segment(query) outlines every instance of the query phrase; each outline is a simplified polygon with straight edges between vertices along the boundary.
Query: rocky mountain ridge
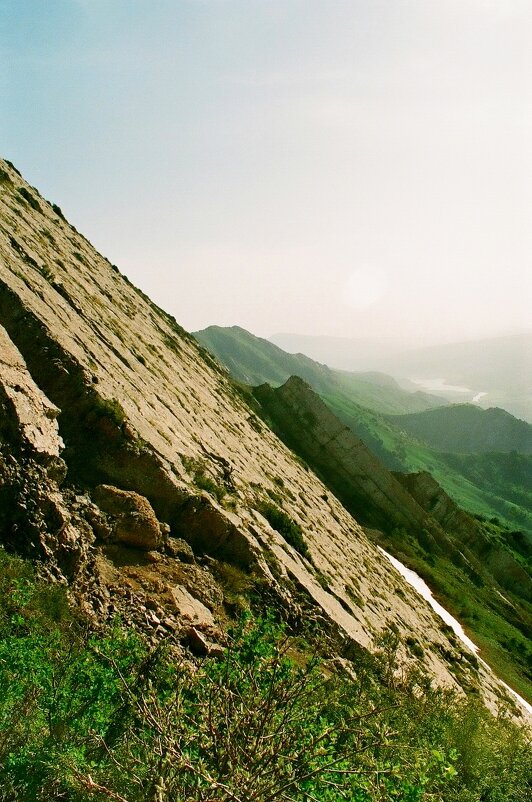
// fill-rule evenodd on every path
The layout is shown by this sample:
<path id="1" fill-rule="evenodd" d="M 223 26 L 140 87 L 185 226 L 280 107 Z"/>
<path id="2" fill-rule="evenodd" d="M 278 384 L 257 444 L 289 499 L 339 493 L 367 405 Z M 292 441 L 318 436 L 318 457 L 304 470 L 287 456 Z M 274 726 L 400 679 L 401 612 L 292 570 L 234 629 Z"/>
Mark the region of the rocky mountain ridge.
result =
<path id="1" fill-rule="evenodd" d="M 97 616 L 108 617 L 118 612 L 154 639 L 170 636 L 206 652 L 214 650 L 225 620 L 223 584 L 216 578 L 227 564 L 257 582 L 293 622 L 319 620 L 344 657 L 351 648 L 372 648 L 379 634 L 389 626 L 425 645 L 421 659 L 404 650 L 403 660 L 422 663 L 423 670 L 441 683 L 459 687 L 477 687 L 492 707 L 504 692 L 494 676 L 453 643 L 435 615 L 385 561 L 344 507 L 259 419 L 225 373 L 174 320 L 138 291 L 66 221 L 60 209 L 44 200 L 9 163 L 0 160 L 0 402 L 3 410 L 0 428 L 0 541 L 10 548 L 40 560 L 50 573 L 67 579 L 78 601 Z M 308 553 L 299 553 L 260 511 L 273 500 L 284 516 L 300 528 Z"/>

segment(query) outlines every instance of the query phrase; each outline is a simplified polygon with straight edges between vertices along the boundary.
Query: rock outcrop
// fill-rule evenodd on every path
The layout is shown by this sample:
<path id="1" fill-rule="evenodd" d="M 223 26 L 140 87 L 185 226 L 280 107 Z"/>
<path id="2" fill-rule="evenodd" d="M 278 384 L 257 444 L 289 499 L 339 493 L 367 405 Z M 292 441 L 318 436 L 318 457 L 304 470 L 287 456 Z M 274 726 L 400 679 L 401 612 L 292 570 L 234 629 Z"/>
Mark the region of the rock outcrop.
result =
<path id="1" fill-rule="evenodd" d="M 397 473 L 393 474 L 396 479 L 409 493 L 422 508 L 447 531 L 452 531 L 466 543 L 474 538 L 478 531 L 478 526 L 473 518 L 461 509 L 457 505 L 429 473 L 423 472 L 405 474 Z"/>
<path id="2" fill-rule="evenodd" d="M 2 329 L 0 452 L 0 543 L 33 556 L 69 582 L 73 593 L 102 618 L 120 611 L 125 621 L 145 629 L 150 638 L 191 638 L 190 626 L 203 631 L 207 651 L 220 632 L 223 584 L 215 578 L 214 566 L 229 565 L 260 585 L 293 622 L 315 618 L 343 655 L 351 648 L 372 647 L 378 635 L 390 626 L 426 645 L 422 659 L 403 653 L 404 660 L 421 660 L 424 671 L 444 685 L 478 685 L 487 700 L 494 701 L 503 691 L 488 671 L 468 664 L 458 680 L 448 655 L 459 661 L 460 653 L 433 612 L 384 560 L 340 502 L 326 488 L 255 415 L 222 368 L 167 314 L 136 289 L 66 221 L 60 209 L 44 200 L 7 162 L 0 161 L 0 321 Z M 262 514 L 269 499 L 300 532 L 306 546 L 306 557 Z M 193 550 L 184 561 L 172 545 L 181 537 Z"/>
<path id="3" fill-rule="evenodd" d="M 415 530 L 434 529 L 434 523 L 424 509 L 393 473 L 387 470 L 356 435 L 332 413 L 318 395 L 300 377 L 294 376 L 279 388 L 274 389 L 267 385 L 262 385 L 253 391 L 285 441 L 321 475 L 326 477 L 337 496 L 351 512 L 355 513 L 364 524 L 371 527 L 390 526 L 411 528 Z"/>
<path id="4" fill-rule="evenodd" d="M 109 485 L 99 485 L 94 490 L 93 497 L 97 504 L 103 512 L 107 513 L 112 522 L 110 529 L 110 538 L 115 542 L 119 542 L 146 551 L 157 549 L 162 543 L 161 527 L 149 502 L 146 498 L 132 491 L 125 491 Z"/>

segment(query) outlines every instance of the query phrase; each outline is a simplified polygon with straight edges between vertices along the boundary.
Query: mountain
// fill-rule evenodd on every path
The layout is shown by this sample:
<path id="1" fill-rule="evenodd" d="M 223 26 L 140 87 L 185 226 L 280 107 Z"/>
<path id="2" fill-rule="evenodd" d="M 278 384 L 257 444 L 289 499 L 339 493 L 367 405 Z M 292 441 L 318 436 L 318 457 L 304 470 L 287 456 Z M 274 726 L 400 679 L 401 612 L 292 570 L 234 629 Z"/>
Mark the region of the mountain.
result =
<path id="1" fill-rule="evenodd" d="M 271 338 L 273 342 L 291 352 L 296 350 L 336 368 L 348 370 L 371 369 L 388 373 L 395 377 L 405 389 L 417 388 L 454 402 L 475 402 L 484 407 L 502 407 L 517 417 L 532 423 L 532 332 L 521 334 L 405 350 L 392 345 L 388 347 L 353 339 L 328 337 L 306 337 L 295 335 L 276 335 Z"/>
<path id="2" fill-rule="evenodd" d="M 319 393 L 334 393 L 351 401 L 384 412 L 393 413 L 421 411 L 445 403 L 443 399 L 420 392 L 405 392 L 392 377 L 375 371 L 352 373 L 344 371 L 334 370 L 303 355 L 287 353 L 266 339 L 260 338 L 237 326 L 227 328 L 212 326 L 194 333 L 195 338 L 225 365 L 235 379 L 249 385 L 255 385 L 267 382 L 275 386 L 282 384 L 292 375 L 296 375 L 308 382 Z"/>
<path id="3" fill-rule="evenodd" d="M 265 600 L 295 626 L 317 627 L 339 658 L 377 648 L 382 632 L 392 626 L 399 635 L 423 644 L 423 652 L 404 654 L 402 659 L 451 687 L 475 686 L 490 703 L 504 691 L 486 667 L 465 662 L 457 674 L 461 651 L 437 616 L 392 567 L 330 490 L 290 451 L 257 415 L 257 405 L 197 342 L 121 274 L 65 218 L 60 208 L 47 202 L 6 162 L 0 162 L 0 322 L 1 328 L 0 543 L 43 564 L 45 575 L 67 582 L 73 598 L 97 620 L 118 616 L 156 642 L 164 637 L 178 649 L 186 642 L 209 653 L 212 643 L 224 643 L 223 630 L 234 617 L 236 582 L 258 601 Z"/>
<path id="4" fill-rule="evenodd" d="M 450 705 L 478 723 L 479 698 L 493 711 L 508 710 L 515 721 L 526 721 L 493 669 L 525 695 L 531 693 L 527 673 L 525 544 L 516 534 L 508 548 L 503 528 L 462 515 L 423 475 L 407 487 L 356 441 L 363 473 L 356 479 L 371 512 L 365 528 L 332 488 L 342 471 L 330 463 L 322 478 L 276 434 L 272 406 L 232 379 L 226 370 L 169 315 L 138 290 L 69 223 L 59 207 L 46 201 L 8 162 L 0 161 L 0 647 L 1 793 L 7 800 L 116 798 L 144 800 L 148 781 L 151 797 L 173 798 L 165 782 L 193 770 L 196 784 L 183 798 L 236 798 L 232 760 L 250 730 L 269 762 L 288 718 L 294 725 L 288 772 L 303 755 L 316 726 L 326 726 L 335 746 L 338 732 L 354 731 L 355 749 L 388 771 L 383 741 L 405 726 L 405 765 L 412 765 L 411 729 L 418 711 L 440 705 L 436 719 L 420 726 L 419 779 L 414 787 L 392 777 L 389 799 L 425 788 L 427 758 L 441 776 L 439 722 L 448 719 Z M 358 468 L 350 462 L 353 433 L 331 414 L 309 387 L 295 382 L 296 398 L 301 404 L 302 446 L 314 439 L 340 459 L 351 484 Z M 479 640 L 483 659 L 478 659 L 391 564 L 376 544 L 386 542 L 415 566 L 434 569 L 428 578 Z M 477 531 L 483 535 L 485 566 L 479 574 L 472 545 Z M 229 769 L 220 768 L 213 745 L 225 744 Z M 358 709 L 335 704 L 347 686 Z M 238 761 L 245 775 L 253 748 L 243 748 Z M 299 707 L 293 707 L 292 689 L 300 688 Z M 263 726 L 273 707 L 273 730 Z M 280 625 L 291 635 L 289 654 Z M 288 706 L 276 707 L 279 689 Z M 274 627 L 282 647 L 271 644 Z"/>
<path id="5" fill-rule="evenodd" d="M 439 451 L 462 453 L 477 453 L 498 452 L 507 453 L 513 451 L 524 454 L 532 454 L 532 424 L 519 420 L 504 410 L 496 408 L 484 410 L 470 404 L 460 404 L 423 412 L 392 417 L 392 422 L 413 436 Z"/>
<path id="6" fill-rule="evenodd" d="M 384 416 L 350 400 L 341 381 L 358 375 L 334 371 L 303 356 L 287 354 L 276 346 L 237 327 L 225 329 L 212 327 L 194 335 L 232 370 L 234 377 L 242 381 L 268 380 L 275 385 L 291 370 L 297 372 L 281 386 L 258 385 L 252 393 L 259 402 L 263 419 L 317 474 L 378 543 L 414 567 L 438 590 L 447 607 L 460 611 L 464 594 L 481 601 L 479 610 L 474 613 L 488 642 L 506 642 L 513 636 L 506 632 L 504 603 L 493 619 L 491 595 L 479 594 L 477 585 L 499 586 L 499 594 L 510 594 L 520 615 L 513 622 L 522 633 L 527 632 L 532 586 L 525 566 L 532 553 L 526 536 L 493 523 L 481 523 L 459 507 L 443 488 L 449 486 L 452 496 L 465 501 L 467 508 L 494 516 L 502 506 L 502 517 L 532 526 L 527 512 L 529 497 L 524 476 L 513 475 L 507 464 L 508 481 L 496 476 L 497 458 L 522 455 L 491 454 L 488 470 L 486 453 L 482 465 L 460 464 L 460 455 L 440 454 L 408 435 L 396 421 L 410 416 Z M 522 424 L 503 411 L 503 418 Z M 406 475 L 389 469 L 412 470 Z M 426 471 L 429 465 L 438 482 Z M 481 417 L 487 413 L 472 407 Z"/>
<path id="7" fill-rule="evenodd" d="M 498 518 L 511 529 L 521 527 L 532 536 L 532 485 L 528 480 L 532 458 L 491 452 L 472 462 L 459 454 L 444 454 L 429 444 L 421 441 L 402 424 L 403 418 L 395 415 L 383 415 L 382 411 L 423 406 L 422 419 L 442 421 L 442 438 L 445 442 L 444 422 L 454 429 L 454 441 L 460 451 L 466 438 L 478 429 L 487 448 L 489 443 L 512 450 L 529 431 L 528 424 L 518 420 L 501 410 L 489 413 L 470 405 L 465 413 L 467 421 L 460 417 L 462 407 L 450 406 L 448 417 L 445 406 L 430 412 L 442 399 L 401 390 L 392 378 L 384 374 L 354 373 L 334 370 L 299 354 L 288 354 L 270 342 L 237 327 L 227 328 L 211 327 L 193 335 L 231 371 L 234 378 L 246 383 L 280 385 L 292 375 L 302 377 L 320 395 L 334 414 L 351 429 L 389 470 L 408 472 L 429 472 L 456 502 L 470 512 L 488 518 Z M 460 438 L 460 427 L 462 423 L 473 429 Z M 470 417 L 477 421 L 473 428 Z M 450 441 L 446 451 L 452 452 Z M 498 424 L 492 432 L 493 421 Z"/>
<path id="8" fill-rule="evenodd" d="M 261 405 L 265 418 L 282 438 L 317 474 L 353 515 L 366 526 L 370 537 L 416 569 L 439 593 L 447 608 L 463 610 L 464 597 L 475 609 L 467 614 L 477 621 L 472 627 L 478 637 L 502 647 L 509 637 L 507 599 L 511 598 L 516 614 L 511 623 L 526 636 L 532 621 L 532 581 L 525 565 L 532 554 L 532 547 L 523 540 L 520 547 L 515 550 L 505 531 L 478 521 L 460 509 L 428 473 L 394 474 L 387 470 L 369 451 L 347 426 L 343 425 L 313 390 L 299 378 L 293 377 L 278 389 L 263 384 L 253 390 Z M 493 588 L 499 586 L 499 599 L 493 596 Z"/>

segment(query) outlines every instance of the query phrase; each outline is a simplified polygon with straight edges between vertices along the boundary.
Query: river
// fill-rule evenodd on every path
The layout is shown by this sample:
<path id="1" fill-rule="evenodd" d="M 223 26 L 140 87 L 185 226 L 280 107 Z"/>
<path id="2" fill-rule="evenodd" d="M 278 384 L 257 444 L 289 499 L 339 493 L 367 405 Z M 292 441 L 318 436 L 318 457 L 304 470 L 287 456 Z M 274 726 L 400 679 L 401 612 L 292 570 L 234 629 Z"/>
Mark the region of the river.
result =
<path id="1" fill-rule="evenodd" d="M 424 378 L 410 378 L 410 381 L 426 392 L 444 397 L 456 403 L 458 401 L 467 402 L 475 404 L 479 404 L 482 398 L 489 394 L 485 391 L 476 392 L 472 389 L 465 386 L 449 384 L 442 378 L 434 378 L 430 379 Z"/>

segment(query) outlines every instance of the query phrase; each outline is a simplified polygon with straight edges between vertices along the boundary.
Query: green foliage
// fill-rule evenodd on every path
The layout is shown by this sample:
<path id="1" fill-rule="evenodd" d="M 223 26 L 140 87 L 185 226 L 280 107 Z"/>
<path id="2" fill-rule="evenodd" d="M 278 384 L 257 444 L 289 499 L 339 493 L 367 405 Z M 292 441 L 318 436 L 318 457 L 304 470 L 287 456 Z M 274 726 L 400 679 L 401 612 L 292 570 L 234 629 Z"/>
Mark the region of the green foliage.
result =
<path id="1" fill-rule="evenodd" d="M 257 509 L 266 519 L 269 523 L 271 527 L 281 534 L 288 543 L 299 552 L 302 556 L 309 557 L 309 549 L 304 539 L 301 527 L 295 522 L 282 510 L 274 504 L 268 501 L 262 501 L 257 505 Z"/>
<path id="2" fill-rule="evenodd" d="M 227 492 L 225 487 L 217 483 L 201 469 L 198 469 L 194 475 L 194 482 L 198 488 L 204 490 L 214 496 L 218 502 L 221 502 Z"/>
<path id="3" fill-rule="evenodd" d="M 198 488 L 204 490 L 216 498 L 220 504 L 226 496 L 228 491 L 225 486 L 218 483 L 207 474 L 205 462 L 203 460 L 185 455 L 181 455 L 181 460 L 188 473 L 192 474 L 194 483 Z M 231 507 L 231 503 L 225 505 Z"/>
<path id="4" fill-rule="evenodd" d="M 57 204 L 53 203 L 51 205 L 53 210 L 57 216 L 58 215 L 63 221 L 67 221 L 61 209 Z"/>
<path id="5" fill-rule="evenodd" d="M 40 205 L 36 199 L 29 190 L 24 187 L 20 187 L 18 190 L 19 195 L 26 201 L 31 208 L 37 211 L 43 213 Z"/>
<path id="6" fill-rule="evenodd" d="M 97 395 L 95 399 L 93 411 L 98 418 L 106 418 L 112 422 L 118 427 L 121 427 L 126 420 L 126 414 L 121 404 L 117 399 L 105 399 Z"/>
<path id="7" fill-rule="evenodd" d="M 459 700 L 451 692 L 432 689 L 426 679 L 414 674 L 397 678 L 395 654 L 400 641 L 396 632 L 385 633 L 378 656 L 361 658 L 355 666 L 358 680 L 324 673 L 316 658 L 292 660 L 293 643 L 271 617 L 255 622 L 245 617 L 230 636 L 223 659 L 177 665 L 163 648 L 149 651 L 140 639 L 117 624 L 96 634 L 67 608 L 65 589 L 39 583 L 27 563 L 0 552 L 0 802 L 83 802 L 112 799 L 124 802 L 305 802 L 309 800 L 365 802 L 523 802 L 530 790 L 530 754 L 524 734 L 504 718 L 494 719 L 478 703 Z"/>
<path id="8" fill-rule="evenodd" d="M 246 609 L 248 606 L 248 597 L 256 582 L 255 577 L 236 566 L 226 562 L 217 562 L 213 568 L 213 572 L 223 589 L 225 602 L 235 609 Z"/>

